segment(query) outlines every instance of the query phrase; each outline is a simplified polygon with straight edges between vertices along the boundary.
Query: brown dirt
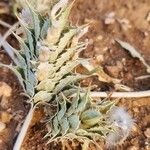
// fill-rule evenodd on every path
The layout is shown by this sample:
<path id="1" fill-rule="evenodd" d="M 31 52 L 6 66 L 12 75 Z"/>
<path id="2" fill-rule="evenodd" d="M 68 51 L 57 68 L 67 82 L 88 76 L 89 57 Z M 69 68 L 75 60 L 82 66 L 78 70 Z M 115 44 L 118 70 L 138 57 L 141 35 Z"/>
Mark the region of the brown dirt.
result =
<path id="1" fill-rule="evenodd" d="M 113 77 L 117 78 L 122 79 L 122 83 L 132 88 L 137 91 L 150 89 L 150 78 L 142 80 L 136 81 L 135 77 L 141 76 L 147 74 L 146 69 L 138 59 L 132 58 L 130 54 L 119 46 L 115 41 L 116 38 L 120 39 L 129 43 L 138 49 L 140 53 L 144 56 L 145 60 L 150 64 L 150 21 L 147 20 L 147 17 L 150 10 L 150 1 L 148 0 L 101 0 L 76 0 L 76 3 L 72 11 L 72 14 L 70 18 L 74 24 L 81 24 L 90 23 L 90 28 L 88 34 L 84 38 L 90 39 L 90 43 L 88 47 L 82 54 L 83 57 L 91 58 L 97 65 L 103 66 L 106 73 Z M 122 99 L 119 104 L 120 105 L 127 108 L 135 120 L 135 125 L 131 134 L 128 138 L 123 144 L 113 149 L 120 150 L 150 150 L 150 138 L 146 131 L 150 128 L 150 98 L 141 98 L 139 99 Z M 13 91 L 12 95 L 9 99 L 9 106 L 12 110 L 9 114 L 22 110 L 23 114 L 21 114 L 22 118 L 16 121 L 12 121 L 8 124 L 6 136 L 3 143 L 2 143 L 4 147 L 0 146 L 3 150 L 6 149 L 11 150 L 11 146 L 15 139 L 16 134 L 15 130 L 17 125 L 21 122 L 27 112 L 26 107 L 24 104 L 24 98 L 20 96 L 21 88 L 18 84 L 14 75 L 7 70 L 2 69 L 4 70 L 0 70 L 0 80 L 5 82 L 12 87 Z M 43 139 L 43 135 L 47 132 L 43 124 L 44 123 L 37 123 L 35 120 L 30 129 L 27 137 L 24 143 L 24 150 L 30 149 L 31 150 L 43 150 L 52 149 L 57 150 L 61 149 L 60 144 L 56 145 L 52 144 L 45 147 L 47 141 Z M 107 91 L 114 90 L 113 85 L 100 82 L 95 79 L 92 79 L 93 83 L 98 85 L 97 90 Z M 4 51 L 1 48 L 0 53 L 0 62 L 9 64 L 10 61 Z M 40 118 L 40 111 L 37 110 L 34 118 Z M 9 22 L 13 23 L 15 19 L 9 16 Z M 13 46 L 14 45 L 14 41 L 12 37 L 9 38 Z M 2 20 L 7 20 L 7 16 L 1 16 Z M 4 28 L 0 28 L 0 32 L 3 33 L 5 32 Z M 77 146 L 76 150 L 80 150 L 80 147 L 76 141 Z M 108 17 L 111 13 L 112 17 Z M 9 133 L 9 139 L 8 136 L 8 131 Z M 3 111 L 7 111 L 6 109 Z"/>

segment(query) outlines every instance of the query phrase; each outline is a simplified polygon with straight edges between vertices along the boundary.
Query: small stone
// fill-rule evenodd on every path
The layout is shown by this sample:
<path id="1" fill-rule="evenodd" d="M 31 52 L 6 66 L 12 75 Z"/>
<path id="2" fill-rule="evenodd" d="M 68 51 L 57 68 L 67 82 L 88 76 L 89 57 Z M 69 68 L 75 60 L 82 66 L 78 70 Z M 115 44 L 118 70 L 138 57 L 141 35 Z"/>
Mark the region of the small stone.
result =
<path id="1" fill-rule="evenodd" d="M 149 23 L 150 21 L 150 10 L 147 14 L 146 19 Z"/>
<path id="2" fill-rule="evenodd" d="M 115 17 L 115 13 L 114 12 L 110 12 L 110 13 L 106 15 L 106 17 L 104 21 L 105 24 L 110 25 L 108 24 L 113 24 L 115 22 L 115 18 L 113 17 Z"/>
<path id="3" fill-rule="evenodd" d="M 9 102 L 8 97 L 3 96 L 0 103 L 1 107 L 5 109 L 8 109 L 9 105 L 8 106 Z"/>
<path id="4" fill-rule="evenodd" d="M 113 77 L 117 78 L 119 75 L 120 69 L 116 66 L 108 66 L 106 67 L 108 71 Z"/>
<path id="5" fill-rule="evenodd" d="M 144 135 L 148 138 L 150 138 L 150 128 L 148 128 L 144 131 Z"/>
<path id="6" fill-rule="evenodd" d="M 2 122 L 7 123 L 9 123 L 12 117 L 12 115 L 10 115 L 10 114 L 6 112 L 2 112 L 1 117 Z"/>
<path id="7" fill-rule="evenodd" d="M 136 107 L 137 108 L 133 108 L 133 111 L 136 113 L 140 112 L 138 111 L 140 110 Z"/>
<path id="8" fill-rule="evenodd" d="M 0 82 L 0 96 L 4 96 L 7 97 L 11 96 L 12 90 L 12 89 L 8 84 L 4 82 Z"/>
<path id="9" fill-rule="evenodd" d="M 103 38 L 103 36 L 99 35 L 97 38 L 97 40 L 102 40 Z"/>
<path id="10" fill-rule="evenodd" d="M 148 32 L 144 32 L 144 36 L 146 37 L 150 34 Z"/>
<path id="11" fill-rule="evenodd" d="M 6 124 L 2 122 L 0 122 L 0 132 L 1 132 L 6 128 Z"/>
<path id="12" fill-rule="evenodd" d="M 96 56 L 96 60 L 99 64 L 100 63 L 104 61 L 104 56 L 103 55 L 100 55 Z"/>
<path id="13" fill-rule="evenodd" d="M 109 48 L 108 47 L 104 47 L 102 51 L 105 52 L 109 50 Z"/>
<path id="14" fill-rule="evenodd" d="M 112 18 L 106 18 L 105 20 L 105 24 L 108 25 L 108 24 L 112 24 L 116 21 Z"/>
<path id="15" fill-rule="evenodd" d="M 91 38 L 89 41 L 89 45 L 93 45 L 94 42 Z"/>
<path id="16" fill-rule="evenodd" d="M 137 132 L 138 132 L 138 128 L 135 124 L 134 126 L 133 124 L 132 131 Z"/>
<path id="17" fill-rule="evenodd" d="M 97 47 L 95 47 L 94 50 L 95 52 L 99 52 L 101 50 Z"/>
<path id="18" fill-rule="evenodd" d="M 127 150 L 139 150 L 138 147 L 134 146 L 130 146 Z"/>
<path id="19" fill-rule="evenodd" d="M 130 24 L 129 20 L 125 18 L 121 19 L 118 19 L 118 21 L 121 25 L 122 27 L 125 31 L 132 27 Z"/>

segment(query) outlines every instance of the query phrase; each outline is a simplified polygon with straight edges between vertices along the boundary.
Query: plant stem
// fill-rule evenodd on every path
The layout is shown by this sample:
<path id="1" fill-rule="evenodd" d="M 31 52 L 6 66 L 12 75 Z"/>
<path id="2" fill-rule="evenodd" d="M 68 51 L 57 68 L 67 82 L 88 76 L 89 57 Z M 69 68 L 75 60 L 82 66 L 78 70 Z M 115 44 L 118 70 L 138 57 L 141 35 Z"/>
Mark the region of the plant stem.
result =
<path id="1" fill-rule="evenodd" d="M 114 92 L 111 94 L 112 93 L 102 92 L 90 92 L 90 96 L 93 97 L 108 97 L 109 96 L 113 98 L 135 98 L 146 97 L 150 97 L 150 90 L 145 91 L 133 92 Z M 72 97 L 73 97 L 77 94 L 73 94 Z"/>
<path id="2" fill-rule="evenodd" d="M 19 22 L 16 23 L 10 27 L 8 31 L 4 34 L 0 42 L 0 48 L 5 40 L 6 41 L 7 38 L 9 38 L 7 37 L 11 35 L 14 30 L 16 30 L 19 25 Z"/>
<path id="3" fill-rule="evenodd" d="M 125 98 L 131 98 L 146 97 L 150 97 L 150 90 L 148 90 L 146 91 L 132 92 L 112 92 L 114 93 L 110 94 L 111 96 L 109 97 L 115 97 L 118 98 L 116 97 Z M 91 92 L 91 97 L 108 97 L 109 94 L 105 92 Z"/>
<path id="4" fill-rule="evenodd" d="M 32 118 L 33 118 L 34 110 L 33 106 L 31 106 L 30 111 L 29 109 L 28 115 L 27 115 L 23 124 L 20 132 L 14 145 L 13 150 L 21 150 L 21 147 L 26 135 L 28 129 L 30 125 Z"/>
<path id="5" fill-rule="evenodd" d="M 4 21 L 2 20 L 0 20 L 0 25 L 3 25 L 4 27 L 11 28 L 12 26 Z"/>

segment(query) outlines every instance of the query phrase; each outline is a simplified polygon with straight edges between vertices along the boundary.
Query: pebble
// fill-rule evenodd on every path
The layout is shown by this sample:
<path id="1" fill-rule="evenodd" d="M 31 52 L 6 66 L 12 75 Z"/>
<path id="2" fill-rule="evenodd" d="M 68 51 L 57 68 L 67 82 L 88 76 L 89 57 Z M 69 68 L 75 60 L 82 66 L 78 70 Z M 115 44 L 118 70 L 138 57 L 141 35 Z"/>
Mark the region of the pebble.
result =
<path id="1" fill-rule="evenodd" d="M 97 57 L 96 55 L 96 60 L 98 63 L 102 63 L 100 62 L 104 61 L 104 56 L 103 55 L 99 55 Z"/>
<path id="2" fill-rule="evenodd" d="M 134 146 L 130 146 L 127 150 L 139 150 L 138 147 Z"/>
<path id="3" fill-rule="evenodd" d="M 133 108 L 133 111 L 136 113 L 140 112 L 138 111 L 140 110 L 136 107 L 137 108 Z"/>
<path id="4" fill-rule="evenodd" d="M 150 10 L 147 14 L 146 20 L 149 22 L 150 22 Z"/>
<path id="5" fill-rule="evenodd" d="M 0 82 L 0 96 L 4 96 L 8 97 L 11 96 L 12 90 L 12 89 L 8 84 L 4 82 Z"/>
<path id="6" fill-rule="evenodd" d="M 108 71 L 113 77 L 117 78 L 119 75 L 120 69 L 116 66 L 106 66 L 106 67 Z"/>
<path id="7" fill-rule="evenodd" d="M 105 24 L 110 25 L 108 24 L 113 24 L 115 21 L 115 12 L 110 12 L 110 13 L 106 15 L 106 17 L 104 21 Z"/>
<path id="8" fill-rule="evenodd" d="M 148 128 L 144 131 L 144 135 L 148 138 L 150 138 L 150 128 Z"/>
<path id="9" fill-rule="evenodd" d="M 6 128 L 6 124 L 2 122 L 0 122 L 0 132 L 1 132 Z"/>
<path id="10" fill-rule="evenodd" d="M 11 116 L 10 114 L 6 112 L 2 112 L 1 117 L 2 122 L 7 123 L 9 123 L 12 118 L 12 114 Z"/>
<path id="11" fill-rule="evenodd" d="M 125 18 L 121 19 L 118 19 L 119 23 L 123 26 L 122 27 L 125 31 L 132 27 L 130 24 L 129 20 Z"/>
<path id="12" fill-rule="evenodd" d="M 102 34 L 101 36 L 100 34 L 97 38 L 97 40 L 102 40 L 103 38 Z"/>
<path id="13" fill-rule="evenodd" d="M 8 109 L 9 105 L 8 107 L 9 102 L 8 97 L 3 96 L 0 103 L 1 107 L 5 109 Z"/>

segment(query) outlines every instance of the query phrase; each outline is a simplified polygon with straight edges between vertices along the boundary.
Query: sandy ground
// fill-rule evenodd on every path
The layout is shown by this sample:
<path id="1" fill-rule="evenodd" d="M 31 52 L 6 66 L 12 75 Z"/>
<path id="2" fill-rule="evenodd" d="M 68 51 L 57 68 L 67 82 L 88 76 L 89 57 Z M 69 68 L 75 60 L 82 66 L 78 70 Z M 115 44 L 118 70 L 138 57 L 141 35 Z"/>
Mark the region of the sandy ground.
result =
<path id="1" fill-rule="evenodd" d="M 115 39 L 119 39 L 127 42 L 134 46 L 143 56 L 149 65 L 150 63 L 150 0 L 100 0 L 77 0 L 71 14 L 70 19 L 75 25 L 90 23 L 90 28 L 88 34 L 83 39 L 89 38 L 90 43 L 88 47 L 81 55 L 83 57 L 89 58 L 97 65 L 103 66 L 106 73 L 115 78 L 121 79 L 122 83 L 132 88 L 133 90 L 138 91 L 146 90 L 150 89 L 150 78 L 140 80 L 136 80 L 137 77 L 147 75 L 146 68 L 138 59 L 134 58 L 126 51 L 115 42 Z M 25 103 L 25 99 L 21 94 L 22 90 L 20 86 L 19 86 L 15 77 L 11 72 L 5 69 L 0 69 L 0 88 L 7 88 L 12 90 L 10 95 L 4 96 L 6 97 L 0 95 L 0 121 L 2 121 L 2 114 L 7 112 L 6 119 L 6 127 L 0 136 L 0 150 L 11 150 L 21 123 L 26 115 L 28 108 Z M 114 148 L 117 150 L 150 150 L 150 98 L 141 98 L 139 99 L 121 99 L 119 105 L 126 107 L 135 120 L 135 124 L 131 134 L 123 144 Z M 42 139 L 46 132 L 45 126 L 41 123 L 38 123 L 41 117 L 41 108 L 35 114 L 35 118 L 24 143 L 24 150 L 30 149 L 33 150 L 45 150 L 52 149 L 57 150 L 61 149 L 61 144 L 52 144 L 45 147 L 44 146 L 47 141 Z M 100 91 L 114 91 L 114 86 L 111 84 L 101 82 L 96 79 L 98 78 L 93 78 L 89 80 L 96 86 L 95 90 Z M 0 62 L 9 64 L 11 61 L 1 47 L 0 54 Z M 15 18 L 9 15 L 1 15 L 0 18 L 10 23 L 15 22 Z M 75 141 L 77 147 L 75 147 L 70 143 L 72 145 L 72 149 L 81 150 L 80 145 Z M 13 46 L 16 46 L 13 37 L 9 37 L 9 40 Z M 0 33 L 3 34 L 7 29 L 0 27 Z M 66 145 L 66 149 L 70 149 L 68 145 Z M 89 149 L 95 149 L 92 145 Z M 5 87 L 3 83 L 7 84 Z M 103 149 L 106 149 L 104 145 Z"/>

